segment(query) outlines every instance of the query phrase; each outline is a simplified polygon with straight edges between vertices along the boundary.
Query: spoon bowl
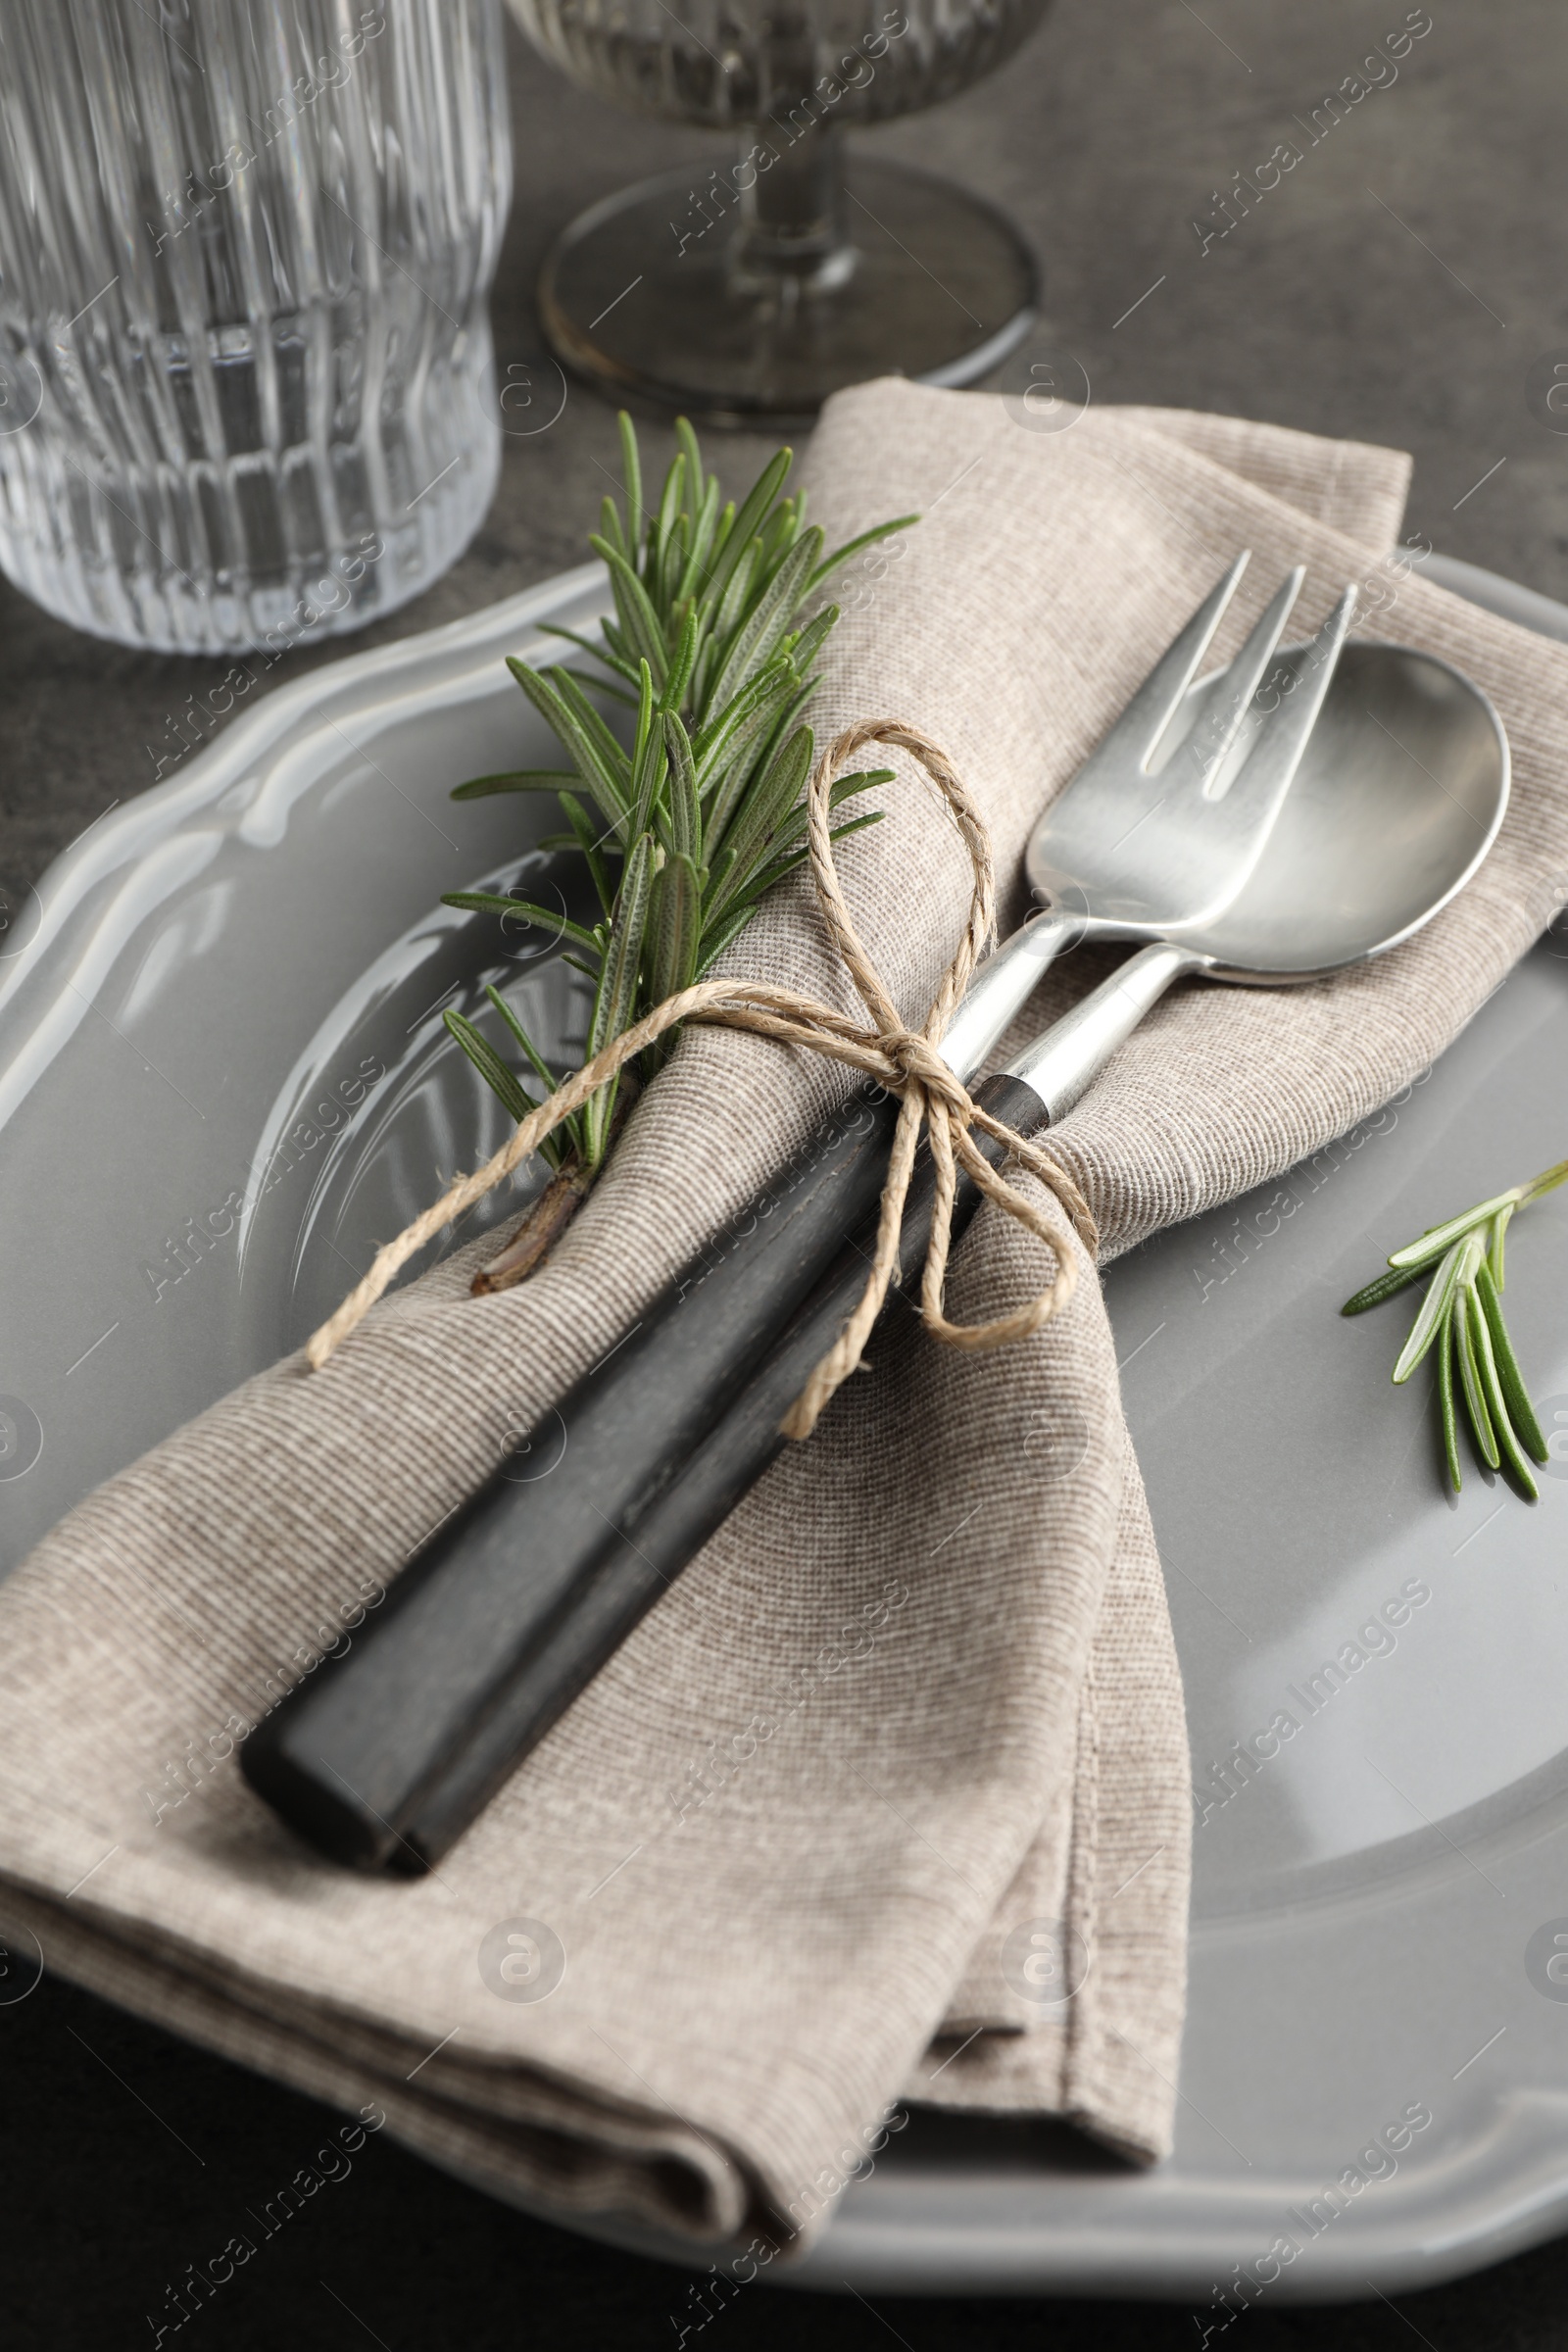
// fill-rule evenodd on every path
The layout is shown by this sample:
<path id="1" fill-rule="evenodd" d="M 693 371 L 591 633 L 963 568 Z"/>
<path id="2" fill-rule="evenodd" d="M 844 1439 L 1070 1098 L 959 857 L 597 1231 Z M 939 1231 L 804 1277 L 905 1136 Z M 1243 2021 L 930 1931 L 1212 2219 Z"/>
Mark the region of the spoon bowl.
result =
<path id="1" fill-rule="evenodd" d="M 1248 878 L 1228 904 L 1141 950 L 1010 1065 L 1060 1119 L 1172 982 L 1189 973 L 1237 984 L 1270 986 L 1308 981 L 1389 951 L 1430 921 L 1468 883 L 1492 847 L 1506 811 L 1511 767 L 1505 730 L 1490 700 L 1455 667 L 1426 653 L 1371 641 L 1348 640 L 1268 842 Z M 1220 675 L 1194 684 L 1172 725 L 1168 762 L 1201 737 L 1225 679 Z M 1274 675 L 1284 695 L 1299 690 L 1312 648 L 1288 648 Z M 1101 940 L 1139 935 L 1132 926 L 1087 913 L 1078 918 L 1082 936 Z M 1244 737 L 1211 781 L 1219 797 L 1247 753 Z M 1053 879 L 1030 864 L 1030 881 L 1049 900 Z"/>
<path id="2" fill-rule="evenodd" d="M 1511 766 L 1505 731 L 1491 702 L 1462 673 L 1434 656 L 1397 646 L 1352 639 L 1343 647 L 1335 676 L 1269 840 L 1250 877 L 1229 906 L 1183 936 L 1216 978 L 1264 984 L 1309 978 L 1389 950 L 1430 920 L 1469 881 L 1492 846 L 1506 809 Z M 1200 723 L 1209 681 L 1193 689 L 1194 725 Z M 1291 648 L 1282 662 L 1298 662 L 1306 648 Z"/>

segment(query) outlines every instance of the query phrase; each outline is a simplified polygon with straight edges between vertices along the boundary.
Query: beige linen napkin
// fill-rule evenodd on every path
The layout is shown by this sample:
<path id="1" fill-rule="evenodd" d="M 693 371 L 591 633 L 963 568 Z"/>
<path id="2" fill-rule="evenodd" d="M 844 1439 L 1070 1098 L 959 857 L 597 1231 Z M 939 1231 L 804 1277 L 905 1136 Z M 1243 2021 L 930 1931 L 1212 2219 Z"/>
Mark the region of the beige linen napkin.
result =
<path id="1" fill-rule="evenodd" d="M 472 2178 L 580 2213 L 624 2212 L 705 2241 L 737 2233 L 804 2244 L 898 2101 L 1059 2112 L 1143 2159 L 1169 2145 L 1183 2003 L 1190 1799 L 1181 1694 L 1153 1542 L 1121 1414 L 1110 1332 L 1091 1268 L 1069 1312 L 1025 1346 L 973 1358 L 904 1328 L 768 1476 L 432 1877 L 413 1884 L 356 1879 L 302 1850 L 246 1788 L 225 1743 L 307 1658 L 497 1460 L 507 1430 L 539 1417 L 805 1136 L 840 1081 L 823 1062 L 731 1034 L 693 1034 L 635 1113 L 608 1178 L 548 1267 L 521 1291 L 473 1301 L 457 1260 L 387 1302 L 319 1376 L 270 1369 L 86 1500 L 0 1594 L 0 1918 L 37 1934 L 49 1965 L 215 2048 L 349 2107 L 378 2099 L 398 2135 Z M 1301 618 L 1314 627 L 1348 576 L 1370 585 L 1373 628 L 1457 660 L 1494 696 L 1513 738 L 1515 801 L 1481 878 L 1425 934 L 1379 964 L 1288 994 L 1186 987 L 1159 1008 L 1055 1138 L 1114 1251 L 1279 1172 L 1370 1110 L 1437 1055 L 1548 918 L 1568 867 L 1568 655 L 1388 564 L 1408 469 L 1401 456 L 1222 419 L 1111 410 L 1054 436 L 1019 428 L 999 401 L 881 382 L 833 401 L 806 462 L 814 513 L 836 540 L 907 509 L 926 517 L 902 546 L 853 573 L 816 715 L 821 729 L 889 713 L 943 742 L 987 812 L 1014 916 L 1025 832 L 1239 545 L 1257 552 L 1219 651 L 1228 656 L 1289 564 L 1309 565 Z M 857 922 L 908 1018 L 921 1014 L 962 918 L 966 860 L 934 798 L 912 778 L 883 795 L 890 821 L 846 846 L 841 865 Z M 954 1309 L 976 1319 L 1042 1286 L 1050 1263 L 1017 1225 L 986 1209 L 954 1267 Z M 742 943 L 736 965 L 847 1001 L 805 888 L 771 906 Z M 1106 966 L 1081 954 L 1056 970 L 1020 1029 L 1035 1029 Z"/>

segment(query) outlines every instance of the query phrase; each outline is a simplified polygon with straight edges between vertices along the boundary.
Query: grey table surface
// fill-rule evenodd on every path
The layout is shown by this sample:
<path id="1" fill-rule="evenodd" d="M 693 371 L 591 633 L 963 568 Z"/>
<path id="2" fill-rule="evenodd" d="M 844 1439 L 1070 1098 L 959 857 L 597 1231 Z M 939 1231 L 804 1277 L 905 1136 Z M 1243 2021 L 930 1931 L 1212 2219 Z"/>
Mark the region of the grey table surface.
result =
<path id="1" fill-rule="evenodd" d="M 1009 210 L 1035 243 L 1046 270 L 1046 315 L 1009 377 L 1039 350 L 1070 348 L 1102 400 L 1209 409 L 1408 448 L 1417 460 L 1408 522 L 1444 551 L 1568 599 L 1568 436 L 1551 431 L 1539 397 L 1544 365 L 1568 356 L 1568 288 L 1559 254 L 1568 206 L 1568 24 L 1558 0 L 1430 0 L 1431 28 L 1385 85 L 1309 145 L 1311 109 L 1406 17 L 1397 0 L 1318 0 L 1307 10 L 1277 0 L 1059 0 L 1040 34 L 998 77 L 929 115 L 867 135 L 868 142 L 959 178 Z M 165 2283 L 222 2239 L 245 2181 L 299 2159 L 316 2125 L 311 2107 L 49 1980 L 4 2026 L 11 2094 L 0 2113 L 0 2187 L 12 2226 L 5 2289 L 10 2341 L 54 2346 L 137 2340 Z M 368 2333 L 390 2346 L 512 2344 L 519 2327 L 550 2345 L 664 2342 L 686 2309 L 678 2275 L 521 2221 L 389 2148 L 223 2320 L 226 2346 L 337 2345 Z M 124 652 L 72 633 L 0 585 L 0 887 L 23 889 L 102 811 L 147 788 L 213 672 L 207 663 Z M 702 177 L 724 146 L 704 134 L 614 115 L 562 80 L 510 39 L 516 192 L 493 307 L 500 370 L 544 361 L 531 288 L 547 241 L 573 213 L 636 175 L 692 158 Z M 377 629 L 279 661 L 263 690 L 347 651 L 458 617 L 581 560 L 584 525 L 615 466 L 613 416 L 597 396 L 572 383 L 558 421 L 536 437 L 508 439 L 500 494 L 474 544 L 441 583 Z M 793 2343 L 805 2326 L 827 2344 L 1008 2345 L 1040 2340 L 1187 2345 L 1201 2336 L 1189 2313 L 1116 2306 L 820 2301 L 756 2294 L 721 2315 L 731 2343 Z M 1568 2342 L 1568 2272 L 1551 2246 L 1453 2288 L 1354 2309 L 1249 2314 L 1256 2352 L 1290 2342 L 1544 2347 Z M 1202 251 L 1194 219 L 1213 216 L 1217 191 L 1291 138 L 1303 162 L 1226 237 Z M 737 435 L 722 460 L 737 478 L 771 445 Z M 189 2164 L 172 2135 L 222 2152 L 214 2170 Z M 644 443 L 661 462 L 671 436 L 653 418 Z"/>

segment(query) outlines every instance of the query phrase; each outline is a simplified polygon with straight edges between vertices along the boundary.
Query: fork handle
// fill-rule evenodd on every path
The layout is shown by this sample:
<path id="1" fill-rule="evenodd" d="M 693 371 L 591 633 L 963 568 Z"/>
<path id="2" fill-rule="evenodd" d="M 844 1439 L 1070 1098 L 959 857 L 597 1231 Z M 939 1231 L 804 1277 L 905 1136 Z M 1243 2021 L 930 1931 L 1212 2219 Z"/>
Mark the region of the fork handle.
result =
<path id="1" fill-rule="evenodd" d="M 390 1857 L 393 1869 L 438 1861 L 511 1771 L 534 1747 L 786 1446 L 779 1424 L 860 1293 L 873 1233 L 868 1226 L 838 1260 L 707 1435 L 635 1518 L 614 1530 L 564 1607 L 540 1628 L 537 1645 L 498 1697 L 483 1723 L 470 1719 L 402 1823 L 402 1850 Z M 1203 966 L 1203 957 L 1171 942 L 1147 946 L 975 1092 L 982 1106 L 1023 1135 L 1039 1134 L 1063 1117 L 1174 981 Z M 915 1321 L 914 1287 L 930 1236 L 934 1195 L 929 1155 L 922 1151 L 899 1240 L 899 1280 L 876 1327 L 883 1348 L 891 1344 L 890 1325 Z M 978 1187 L 960 1173 L 953 1224 L 956 1242 L 979 1204 Z M 1004 1154 L 991 1137 L 977 1130 L 972 1140 L 994 1166 Z M 1015 986 L 1021 933 L 998 953 L 1013 956 Z M 1049 917 L 1026 930 L 1046 933 Z"/>
<path id="2" fill-rule="evenodd" d="M 967 1082 L 980 1067 L 1055 958 L 1083 938 L 1085 925 L 1082 917 L 1048 912 L 1035 914 L 1001 944 L 977 970 L 938 1050 L 958 1078 Z"/>
<path id="3" fill-rule="evenodd" d="M 784 1235 L 753 1256 L 744 1302 L 734 1289 L 739 1253 L 717 1266 L 686 1303 L 638 1333 L 561 1405 L 561 1459 L 521 1483 L 502 1470 L 434 1534 L 355 1641 L 298 1686 L 249 1737 L 239 1751 L 245 1780 L 298 1833 L 334 1860 L 405 1874 L 428 1866 L 442 1855 L 683 1568 L 785 1443 L 778 1424 L 862 1292 L 875 1232 L 874 1193 L 870 1220 L 779 1313 L 788 1284 L 768 1272 L 794 1247 Z M 929 1235 L 936 1186 L 924 1152 L 910 1186 L 900 1242 L 901 1278 L 915 1277 Z M 1001 1075 L 985 1081 L 978 1100 L 999 1118 L 1027 1131 L 1041 1125 L 1045 1106 L 1024 1083 Z M 979 1203 L 979 1190 L 961 1170 L 953 1214 L 956 1241 Z M 913 1322 L 910 1299 L 895 1289 L 879 1322 Z M 744 1306 L 754 1342 L 744 1355 L 736 1349 L 731 1319 Z M 995 1165 L 1004 1152 L 988 1134 L 975 1133 L 976 1148 Z M 772 1315 L 753 1312 L 758 1282 L 772 1289 Z M 885 1165 L 886 1135 L 872 1130 L 870 1158 Z"/>
<path id="4" fill-rule="evenodd" d="M 708 1435 L 864 1219 L 874 1219 L 900 1104 L 873 1088 L 861 1088 L 760 1200 L 692 1264 L 599 1370 L 580 1385 L 535 1434 L 535 1454 L 507 1461 L 402 1576 L 374 1636 L 286 1699 L 243 1746 L 244 1777 L 309 1838 L 339 1860 L 395 1867 L 420 1785 L 469 1717 L 493 1699 L 498 1661 L 525 1655 L 557 1609 L 572 1617 L 575 1593 L 615 1533 L 643 1515 Z M 960 1078 L 971 1078 L 1054 956 L 1081 935 L 1082 923 L 1045 914 L 1016 931 L 981 967 L 943 1043 L 942 1052 Z M 992 1080 L 1006 1100 L 1039 1104 L 1012 1081 Z M 580 1658 L 592 1643 L 567 1634 L 565 1651 Z M 330 1778 L 316 1768 L 321 1754 L 338 1757 Z"/>
<path id="5" fill-rule="evenodd" d="M 508 1677 L 494 1676 L 483 1707 L 466 1710 L 398 1827 L 399 1840 L 383 1865 L 399 1875 L 438 1862 L 509 1776 L 569 1706 L 788 1445 L 779 1425 L 863 1291 L 874 1228 L 868 1225 L 837 1260 L 718 1420 L 645 1510 L 628 1525 L 602 1529 L 594 1563 L 577 1580 L 565 1605 L 536 1623 L 534 1642 Z M 899 1245 L 899 1276 L 874 1329 L 879 1361 L 917 1328 L 919 1276 L 932 1227 L 936 1188 L 928 1152 L 922 1152 L 907 1197 Z M 976 1090 L 984 1108 L 1024 1135 L 1040 1131 L 1046 1108 L 1026 1083 L 999 1074 Z M 953 1210 L 953 1241 L 958 1242 L 982 1201 L 979 1187 L 960 1169 Z M 973 1143 L 993 1167 L 1004 1160 L 1005 1149 L 978 1130 Z"/>

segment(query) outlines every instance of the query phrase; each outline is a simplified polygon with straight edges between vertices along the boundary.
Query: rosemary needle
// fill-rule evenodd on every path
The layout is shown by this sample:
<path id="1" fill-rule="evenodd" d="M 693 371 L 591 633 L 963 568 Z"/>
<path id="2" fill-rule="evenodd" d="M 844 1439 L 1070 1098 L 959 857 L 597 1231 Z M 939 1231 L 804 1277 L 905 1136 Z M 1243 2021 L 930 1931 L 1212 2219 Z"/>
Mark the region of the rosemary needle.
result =
<path id="1" fill-rule="evenodd" d="M 1531 1464 L 1548 1460 L 1546 1444 L 1521 1373 L 1503 1316 L 1504 1247 L 1508 1226 L 1518 1210 L 1568 1179 L 1568 1159 L 1437 1226 L 1389 1257 L 1389 1269 L 1345 1302 L 1342 1314 L 1360 1314 L 1429 1274 L 1426 1294 L 1393 1371 L 1395 1384 L 1404 1384 L 1430 1349 L 1437 1348 L 1437 1389 L 1446 1472 L 1455 1493 L 1461 1489 L 1456 1396 L 1462 1396 L 1473 1443 L 1482 1459 L 1493 1469 L 1505 1465 L 1530 1500 L 1540 1498 Z"/>
<path id="2" fill-rule="evenodd" d="M 792 453 L 778 450 L 739 506 L 724 502 L 687 420 L 676 421 L 678 450 L 658 499 L 645 499 L 636 432 L 624 413 L 619 419 L 626 506 L 607 497 L 590 544 L 607 567 L 614 609 L 598 642 L 554 628 L 593 660 L 593 670 L 508 662 L 515 681 L 558 737 L 567 765 L 486 774 L 457 788 L 457 801 L 512 792 L 557 794 L 569 830 L 545 844 L 581 857 L 602 915 L 589 929 L 520 896 L 457 891 L 444 903 L 541 927 L 576 952 L 567 958 L 595 984 L 585 1055 L 592 1056 L 662 1000 L 696 981 L 749 922 L 765 895 L 807 858 L 805 793 L 815 750 L 803 715 L 816 687 L 811 672 L 839 616 L 832 604 L 801 617 L 836 566 L 918 518 L 899 516 L 824 556 L 822 530 L 806 522 L 806 494 L 784 495 Z M 521 1120 L 558 1082 L 513 1009 L 493 987 L 487 994 L 521 1060 L 515 1067 L 464 1015 L 449 1009 L 445 1024 L 514 1119 Z M 552 1167 L 592 1180 L 614 1134 L 617 1074 L 540 1147 Z M 832 807 L 894 778 L 886 767 L 841 777 L 832 788 Z M 628 750 L 589 694 L 635 712 Z M 641 1075 L 650 1077 L 673 1046 L 670 1032 L 640 1057 Z M 853 814 L 831 830 L 834 841 L 879 820 L 876 811 Z"/>

